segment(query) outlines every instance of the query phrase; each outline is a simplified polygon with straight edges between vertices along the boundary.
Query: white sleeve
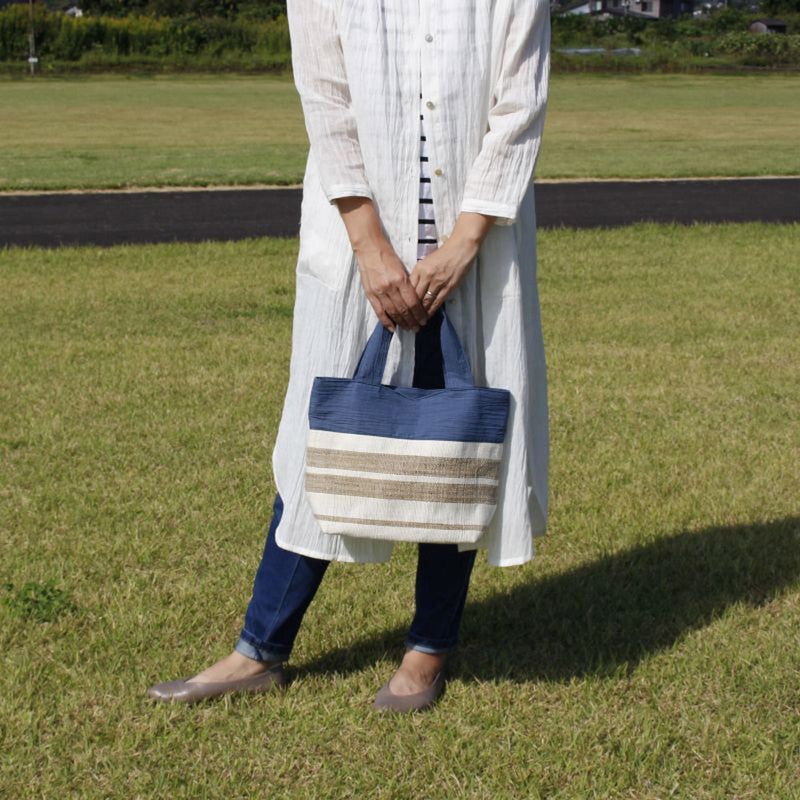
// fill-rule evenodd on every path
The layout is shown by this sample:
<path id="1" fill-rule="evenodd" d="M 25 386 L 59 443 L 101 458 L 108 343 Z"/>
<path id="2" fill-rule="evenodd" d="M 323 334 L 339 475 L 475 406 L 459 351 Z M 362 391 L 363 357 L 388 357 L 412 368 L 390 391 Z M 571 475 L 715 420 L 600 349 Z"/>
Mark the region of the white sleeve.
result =
<path id="1" fill-rule="evenodd" d="M 488 119 L 488 129 L 483 138 L 481 148 L 467 175 L 460 210 L 477 212 L 498 217 L 497 224 L 510 225 L 515 221 L 521 201 L 533 177 L 543 131 L 548 92 L 550 61 L 550 0 L 507 0 L 497 8 L 503 10 L 499 30 L 505 41 L 501 46 L 499 71 Z"/>
<path id="2" fill-rule="evenodd" d="M 334 8 L 334 0 L 287 0 L 287 15 L 291 45 L 291 56 L 294 82 L 301 100 L 310 146 L 317 165 L 321 184 L 328 201 L 333 204 L 338 197 L 353 195 L 374 198 L 367 181 L 357 130 L 356 121 L 351 109 L 351 98 Z"/>

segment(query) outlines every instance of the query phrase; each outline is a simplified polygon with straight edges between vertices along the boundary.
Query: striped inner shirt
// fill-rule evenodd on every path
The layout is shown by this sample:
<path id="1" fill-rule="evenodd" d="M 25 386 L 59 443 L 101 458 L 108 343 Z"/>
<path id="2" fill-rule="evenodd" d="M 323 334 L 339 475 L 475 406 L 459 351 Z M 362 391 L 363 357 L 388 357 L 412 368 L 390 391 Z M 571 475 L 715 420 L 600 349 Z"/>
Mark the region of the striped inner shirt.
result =
<path id="1" fill-rule="evenodd" d="M 418 231 L 417 261 L 423 258 L 437 246 L 437 232 L 434 218 L 433 203 L 431 189 L 431 179 L 428 169 L 428 160 L 422 99 L 424 95 L 420 91 L 420 173 L 419 196 Z"/>

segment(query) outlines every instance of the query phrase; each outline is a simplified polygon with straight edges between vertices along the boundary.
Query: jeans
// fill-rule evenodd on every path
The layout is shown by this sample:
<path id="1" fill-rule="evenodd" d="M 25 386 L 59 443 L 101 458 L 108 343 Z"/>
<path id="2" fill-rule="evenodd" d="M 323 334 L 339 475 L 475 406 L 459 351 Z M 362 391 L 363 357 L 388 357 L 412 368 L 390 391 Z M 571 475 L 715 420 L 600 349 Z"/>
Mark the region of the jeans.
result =
<path id="1" fill-rule="evenodd" d="M 276 545 L 275 534 L 283 509 L 282 497 L 277 492 L 273 504 L 273 514 L 260 563 L 254 581 L 252 595 L 235 649 L 246 656 L 259 661 L 282 661 L 288 659 L 303 618 L 322 580 L 330 561 L 291 552 Z M 406 637 L 406 647 L 428 653 L 447 653 L 456 646 L 470 578 L 477 550 L 458 551 L 458 545 L 450 543 L 419 543 L 415 587 L 415 613 Z M 413 385 L 422 388 L 440 388 L 444 386 L 443 369 L 439 336 L 442 311 L 437 311 L 416 335 L 414 376 Z"/>

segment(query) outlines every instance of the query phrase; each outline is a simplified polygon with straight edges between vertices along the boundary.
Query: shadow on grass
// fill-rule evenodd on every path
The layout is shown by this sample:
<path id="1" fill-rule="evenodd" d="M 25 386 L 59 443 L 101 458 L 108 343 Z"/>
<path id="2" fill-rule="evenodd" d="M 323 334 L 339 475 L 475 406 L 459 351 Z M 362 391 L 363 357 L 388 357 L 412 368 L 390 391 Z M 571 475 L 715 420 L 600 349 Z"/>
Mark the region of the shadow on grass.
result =
<path id="1" fill-rule="evenodd" d="M 555 575 L 478 602 L 468 602 L 461 627 L 461 643 L 449 669 L 451 676 L 466 679 L 566 680 L 587 674 L 611 676 L 633 669 L 642 657 L 675 644 L 682 636 L 711 622 L 733 604 L 763 605 L 795 582 L 800 574 L 800 516 L 770 522 L 687 531 L 602 558 L 561 575 Z M 396 628 L 329 652 L 292 670 L 298 674 L 358 671 L 391 653 L 402 652 L 406 628 Z"/>

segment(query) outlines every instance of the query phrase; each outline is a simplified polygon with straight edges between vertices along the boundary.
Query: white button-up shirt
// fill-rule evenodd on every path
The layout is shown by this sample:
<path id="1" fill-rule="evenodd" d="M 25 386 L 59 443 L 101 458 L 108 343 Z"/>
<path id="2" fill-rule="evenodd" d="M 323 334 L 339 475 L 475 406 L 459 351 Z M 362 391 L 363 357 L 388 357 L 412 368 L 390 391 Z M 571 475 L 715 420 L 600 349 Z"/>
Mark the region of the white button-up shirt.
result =
<path id="1" fill-rule="evenodd" d="M 496 513 L 488 530 L 474 547 L 485 548 L 490 565 L 520 564 L 534 557 L 533 538 L 544 534 L 546 528 L 548 448 L 546 375 L 536 276 L 536 242 L 533 175 L 543 132 L 549 78 L 550 38 L 550 0 L 287 0 L 294 79 L 302 104 L 310 146 L 304 181 L 289 382 L 272 459 L 276 484 L 285 506 L 275 537 L 283 548 L 318 557 L 346 561 L 381 561 L 391 557 L 392 542 L 322 534 L 303 492 L 309 389 L 315 375 L 351 377 L 377 318 L 363 291 L 357 264 L 335 199 L 354 195 L 372 198 L 388 239 L 410 272 L 417 260 L 419 177 L 419 95 L 422 91 L 433 204 L 440 246 L 463 210 L 497 217 L 465 279 L 446 299 L 447 312 L 468 355 L 476 384 L 510 389 L 512 397 Z M 390 349 L 383 383 L 412 385 L 414 333 L 397 327 Z"/>

